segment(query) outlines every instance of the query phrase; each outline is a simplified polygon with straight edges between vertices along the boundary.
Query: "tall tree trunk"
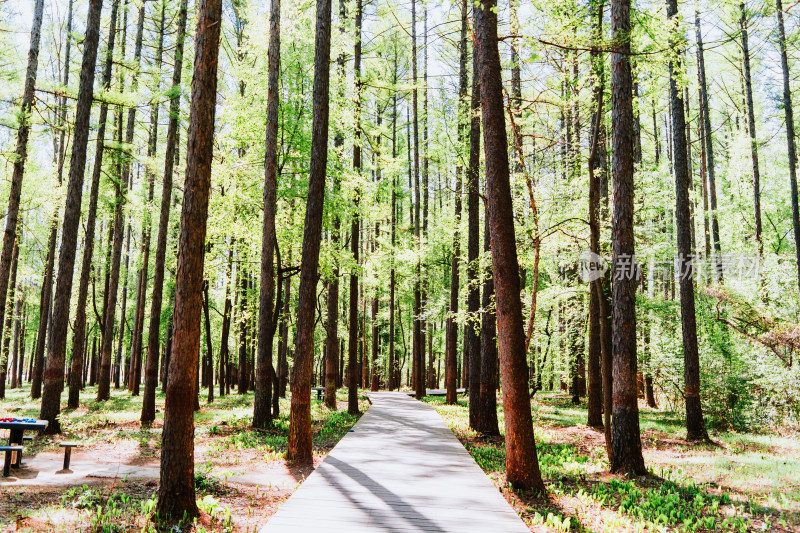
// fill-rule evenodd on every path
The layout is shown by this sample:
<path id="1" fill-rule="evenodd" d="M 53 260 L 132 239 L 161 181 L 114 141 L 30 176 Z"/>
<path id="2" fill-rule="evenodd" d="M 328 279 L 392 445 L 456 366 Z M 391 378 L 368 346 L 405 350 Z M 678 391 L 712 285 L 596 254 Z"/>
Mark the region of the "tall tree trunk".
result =
<path id="1" fill-rule="evenodd" d="M 28 379 L 31 383 L 31 399 L 37 399 L 41 397 L 42 382 L 44 365 L 44 353 L 50 315 L 53 286 L 55 255 L 55 250 L 57 242 L 57 232 L 59 223 L 56 209 L 51 220 L 51 229 L 48 241 L 47 261 L 43 278 L 40 298 L 39 317 L 35 348 L 30 358 L 31 368 L 28 374 Z"/>
<path id="2" fill-rule="evenodd" d="M 200 339 L 200 319 L 202 304 L 202 287 L 210 184 L 217 83 L 217 72 L 222 11 L 222 0 L 203 0 L 199 3 L 188 139 L 187 159 L 177 266 L 174 335 L 169 367 L 162 438 L 161 473 L 157 510 L 159 516 L 172 522 L 193 519 L 198 513 L 195 496 L 194 477 L 194 407 L 196 392 L 192 386 L 197 380 L 197 361 Z"/>
<path id="3" fill-rule="evenodd" d="M 459 231 L 462 207 L 462 175 L 464 167 L 460 161 L 466 145 L 468 132 L 466 126 L 469 115 L 469 103 L 467 99 L 467 82 L 468 78 L 467 65 L 467 1 L 463 0 L 461 4 L 461 30 L 459 42 L 458 145 L 458 152 L 459 162 L 456 169 L 456 182 L 454 204 L 454 217 L 455 231 L 453 237 L 453 246 L 451 262 L 450 289 L 450 305 L 446 325 L 446 403 L 453 405 L 457 403 L 456 384 L 457 366 L 458 325 L 456 321 L 458 310 L 459 288 L 460 236 Z M 466 360 L 463 366 L 469 366 Z"/>
<path id="4" fill-rule="evenodd" d="M 377 317 L 379 308 L 378 297 L 378 280 L 376 279 L 376 283 L 371 300 L 371 351 L 372 357 L 371 361 L 370 386 L 371 391 L 378 391 L 379 387 L 380 374 L 378 361 L 379 341 L 379 331 Z M 376 244 L 380 230 L 377 222 L 372 241 L 371 251 L 374 257 L 376 251 Z M 380 117 L 379 115 L 378 127 L 380 130 Z M 375 155 L 379 158 L 379 153 Z M 378 146 L 380 137 L 378 137 Z"/>
<path id="5" fill-rule="evenodd" d="M 636 313 L 635 306 L 636 278 L 632 263 L 634 259 L 633 207 L 634 187 L 633 173 L 634 169 L 633 136 L 634 125 L 630 55 L 630 18 L 631 0 L 611 0 L 611 30 L 615 45 L 611 55 L 613 136 L 613 152 L 612 170 L 614 187 L 612 233 L 612 263 L 615 274 L 612 295 L 614 311 L 612 321 L 613 343 L 613 437 L 610 464 L 612 472 L 639 475 L 646 474 L 641 446 L 637 399 Z M 625 265 L 631 265 L 621 276 L 616 271 Z"/>
<path id="6" fill-rule="evenodd" d="M 327 296 L 327 323 L 325 353 L 325 405 L 332 409 L 336 409 L 336 391 L 342 369 L 340 363 L 340 345 L 338 333 L 339 321 L 339 299 L 340 277 L 339 264 L 335 261 Z M 346 55 L 343 47 L 337 59 L 337 73 L 338 97 L 344 100 L 345 82 L 346 77 L 345 70 Z M 333 218 L 333 230 L 331 234 L 331 244 L 334 250 L 340 250 L 341 219 L 335 209 L 332 214 Z M 345 0 L 339 0 L 339 28 L 340 38 L 344 35 L 347 13 Z M 341 128 L 337 128 L 334 141 L 334 146 L 338 153 L 344 142 L 344 136 Z M 339 173 L 335 173 L 333 186 L 335 194 L 340 194 L 340 182 Z M 285 319 L 281 327 L 281 346 L 284 350 L 282 355 L 285 356 L 286 344 L 284 337 Z M 339 169 L 343 166 L 338 161 Z"/>
<path id="7" fill-rule="evenodd" d="M 246 394 L 248 386 L 247 371 L 247 356 L 248 342 L 247 335 L 248 331 L 246 314 L 248 311 L 248 304 L 247 274 L 244 269 L 247 262 L 244 257 L 240 257 L 239 262 L 240 264 L 237 270 L 239 306 L 237 317 L 238 341 L 237 347 L 238 351 L 237 393 L 240 395 Z M 240 255 L 245 255 L 243 250 Z"/>
<path id="8" fill-rule="evenodd" d="M 232 236 L 229 248 L 226 272 L 225 300 L 224 304 L 222 328 L 220 341 L 218 381 L 219 389 L 219 397 L 225 397 L 227 389 L 227 373 L 229 354 L 229 338 L 232 307 L 231 296 L 232 271 L 233 253 L 235 240 Z"/>
<path id="9" fill-rule="evenodd" d="M 134 382 L 133 395 L 138 396 L 140 390 L 142 367 L 143 363 L 142 358 L 143 337 L 147 288 L 152 231 L 152 220 L 149 208 L 145 212 L 142 230 L 141 247 L 142 264 L 139 275 L 141 282 L 140 287 L 141 305 L 137 305 L 138 330 L 135 336 L 136 342 Z M 159 104 L 157 101 L 151 104 L 150 115 L 150 124 L 148 144 L 148 157 L 152 158 L 156 157 L 158 139 L 159 113 Z M 165 2 L 162 1 L 161 12 L 159 22 L 158 41 L 155 59 L 155 75 L 159 81 L 156 89 L 160 89 L 160 82 L 162 71 L 162 67 L 165 18 Z M 150 168 L 146 169 L 148 177 L 147 200 L 148 206 L 152 205 L 154 196 L 155 174 Z M 150 329 L 148 335 L 159 335 L 160 327 L 154 331 Z M 158 356 L 158 349 L 155 353 L 156 361 Z M 128 136 L 132 135 L 129 129 Z"/>
<path id="10" fill-rule="evenodd" d="M 360 222 L 358 207 L 360 191 L 358 186 L 356 186 L 354 202 L 355 207 L 353 212 L 351 224 L 351 250 L 354 260 L 354 265 L 351 271 L 349 287 L 349 309 L 348 376 L 348 413 L 355 414 L 359 413 L 357 392 L 360 381 L 359 376 L 358 341 L 358 281 Z M 361 41 L 362 7 L 361 0 L 356 0 L 355 24 L 356 28 L 354 51 L 354 73 L 356 86 L 355 119 L 355 139 L 353 147 L 353 171 L 358 174 L 361 170 L 361 148 L 359 143 L 360 133 L 360 118 L 359 114 L 361 85 L 360 75 L 361 65 Z"/>
<path id="11" fill-rule="evenodd" d="M 715 175 L 715 168 L 709 101 L 704 58 L 704 48 L 701 30 L 698 0 L 695 0 L 695 23 L 700 92 L 700 110 L 703 123 L 703 142 L 705 147 L 706 159 L 707 184 L 710 203 L 711 217 L 711 228 L 712 240 L 715 256 L 715 280 L 719 282 L 723 281 L 720 235 L 717 213 L 717 205 Z"/>
<path id="12" fill-rule="evenodd" d="M 497 323 L 494 302 L 495 297 L 493 276 L 490 270 L 490 263 L 484 267 L 484 281 L 482 291 L 482 305 L 480 339 L 480 383 L 479 404 L 476 419 L 475 429 L 485 435 L 499 435 L 499 429 L 497 415 L 497 383 L 498 363 L 497 334 Z M 484 225 L 483 248 L 484 252 L 491 252 L 490 241 L 489 219 L 485 216 Z"/>
<path id="13" fill-rule="evenodd" d="M 682 64 L 678 59 L 669 62 L 670 78 L 670 98 L 672 114 L 672 128 L 676 199 L 677 266 L 679 270 L 681 317 L 683 339 L 686 417 L 687 425 L 687 440 L 708 440 L 702 413 L 700 398 L 700 366 L 698 348 L 694 293 L 694 273 L 692 263 L 694 251 L 691 244 L 691 218 L 689 192 L 691 181 L 686 150 L 684 104 L 677 79 L 682 75 Z M 672 48 L 677 52 L 676 56 L 681 57 L 683 37 L 682 32 L 676 29 L 672 33 Z M 678 15 L 677 0 L 667 0 L 667 17 L 675 20 Z"/>
<path id="14" fill-rule="evenodd" d="M 166 141 L 165 160 L 159 222 L 154 263 L 154 269 L 147 354 L 147 365 L 145 371 L 145 384 L 141 420 L 145 424 L 152 422 L 155 418 L 155 391 L 158 383 L 160 327 L 161 319 L 164 276 L 164 265 L 166 257 L 167 234 L 169 227 L 170 204 L 172 193 L 172 187 L 180 112 L 180 96 L 184 43 L 186 35 L 187 7 L 187 0 L 181 0 L 179 8 L 177 38 L 173 62 L 172 93 L 169 112 L 169 122 Z M 172 338 L 169 331 L 167 337 Z"/>
<path id="15" fill-rule="evenodd" d="M 124 252 L 125 262 L 122 292 L 122 302 L 120 314 L 121 318 L 120 323 L 120 328 L 117 341 L 117 348 L 115 360 L 112 370 L 115 389 L 119 389 L 121 382 L 121 373 L 122 357 L 124 346 L 124 339 L 125 327 L 127 323 L 126 316 L 127 304 L 130 258 L 131 226 L 131 216 L 129 213 L 127 225 L 125 250 Z"/>
<path id="16" fill-rule="evenodd" d="M 279 396 L 285 398 L 286 396 L 286 390 L 288 383 L 288 361 L 289 341 L 288 337 L 289 333 L 290 301 L 291 278 L 287 275 L 284 280 L 284 297 L 281 327 L 281 336 L 279 348 L 279 361 L 278 365 L 279 383 Z M 340 345 L 340 353 L 343 352 Z M 340 369 L 344 366 L 340 364 Z"/>
<path id="17" fill-rule="evenodd" d="M 505 421 L 506 479 L 516 488 L 544 492 L 536 451 L 527 383 L 527 366 L 524 348 L 525 338 L 521 308 L 519 267 L 516 250 L 507 143 L 503 102 L 501 68 L 498 46 L 496 1 L 488 0 L 475 8 L 475 22 L 482 111 L 486 174 L 487 217 L 490 232 L 501 372 Z"/>
<path id="18" fill-rule="evenodd" d="M 32 381 L 31 394 L 32 398 L 37 400 L 41 395 L 42 380 L 44 367 L 44 351 L 51 308 L 57 234 L 60 223 L 57 206 L 55 206 L 52 214 L 47 256 L 41 294 L 39 314 L 39 325 L 34 350 L 30 357 L 31 369 L 28 374 L 28 381 Z M 63 172 L 65 158 L 67 130 L 66 123 L 67 108 L 66 95 L 61 99 L 60 120 L 61 131 L 59 137 L 57 178 L 59 186 L 62 184 Z M 72 35 L 73 15 L 73 0 L 69 0 L 68 9 L 65 55 L 63 75 L 63 86 L 67 87 L 69 82 Z M 20 364 L 20 375 L 22 368 Z"/>
<path id="19" fill-rule="evenodd" d="M 27 154 L 27 148 L 37 75 L 39 50 L 44 4 L 44 0 L 35 0 L 26 74 L 22 102 L 19 116 L 20 123 L 17 132 L 17 141 L 14 159 L 7 211 L 4 215 L 6 219 L 2 250 L 0 254 L 0 317 L 4 317 L 6 313 L 6 298 L 9 291 L 9 282 L 12 259 L 17 239 L 17 228 L 22 185 Z M 3 333 L 3 321 L 0 319 L 0 339 Z M 12 300 L 11 307 L 15 304 Z"/>
<path id="20" fill-rule="evenodd" d="M 126 200 L 128 181 L 131 170 L 131 160 L 133 153 L 121 153 L 123 159 L 122 163 L 123 169 L 119 183 L 115 184 L 116 194 L 111 265 L 108 290 L 106 294 L 107 301 L 104 318 L 101 355 L 97 397 L 98 401 L 110 399 L 111 360 L 112 356 L 117 297 L 125 222 L 124 207 Z M 138 88 L 138 69 L 140 64 L 142 47 L 142 38 L 144 22 L 144 4 L 139 10 L 139 17 L 134 54 L 134 71 L 131 87 L 132 92 L 136 92 Z M 133 106 L 128 109 L 125 140 L 127 147 L 132 145 L 134 136 L 135 120 L 137 107 Z M 146 287 L 146 269 L 147 253 L 144 253 L 144 262 L 140 276 L 142 285 Z M 136 389 L 138 393 L 139 373 L 140 364 L 137 360 L 136 372 L 134 376 Z"/>
<path id="21" fill-rule="evenodd" d="M 790 75 L 788 62 L 785 31 L 783 13 L 782 0 L 776 0 L 776 5 L 778 21 L 779 41 L 783 79 L 783 103 L 787 134 L 787 148 L 790 184 L 792 213 L 792 221 L 795 244 L 797 274 L 798 278 L 798 284 L 800 288 L 800 210 L 798 199 L 796 143 L 793 110 L 790 86 Z"/>
<path id="22" fill-rule="evenodd" d="M 387 380 L 387 388 L 391 391 L 400 386 L 398 376 L 397 354 L 395 352 L 395 337 L 396 333 L 395 314 L 396 282 L 396 270 L 395 266 L 396 252 L 397 201 L 397 178 L 393 173 L 392 178 L 391 201 L 391 238 L 389 302 L 389 350 Z M 397 157 L 397 87 L 398 75 L 397 52 L 395 48 L 393 62 L 393 72 L 392 85 L 394 90 L 392 100 L 393 111 L 392 116 L 392 154 L 393 162 Z"/>
<path id="23" fill-rule="evenodd" d="M 73 410 L 79 406 L 79 394 L 82 387 L 82 373 L 85 356 L 84 352 L 86 332 L 86 307 L 88 296 L 88 288 L 91 275 L 94 247 L 94 239 L 100 180 L 104 155 L 105 135 L 108 113 L 108 104 L 104 102 L 101 106 L 95 157 L 90 187 L 89 209 L 87 215 L 83 255 L 79 285 L 76 316 L 73 334 L 73 343 L 68 402 L 67 407 Z M 109 33 L 109 45 L 104 67 L 102 84 L 104 89 L 108 90 L 110 86 L 113 65 L 114 37 L 116 30 L 115 23 Z M 117 1 L 112 6 L 112 19 L 116 23 L 117 7 Z"/>
<path id="24" fill-rule="evenodd" d="M 494 384 L 487 384 L 487 390 L 491 389 L 491 396 L 484 396 L 483 383 L 489 378 L 484 373 L 482 361 L 482 344 L 489 341 L 483 337 L 489 333 L 493 343 L 495 335 L 492 321 L 486 317 L 491 332 L 487 333 L 479 322 L 482 318 L 479 312 L 481 306 L 479 281 L 480 263 L 480 204 L 479 183 L 480 161 L 480 90 L 477 64 L 478 58 L 475 46 L 473 45 L 471 94 L 469 106 L 470 113 L 469 154 L 467 177 L 468 242 L 467 247 L 467 281 L 468 291 L 467 302 L 468 320 L 464 337 L 466 364 L 470 367 L 469 381 L 463 385 L 469 388 L 469 413 L 470 427 L 479 431 L 497 434 L 498 430 Z M 491 276 L 487 276 L 484 287 L 491 283 Z M 489 370 L 493 376 L 495 372 L 493 366 Z M 493 354 L 491 365 L 497 359 Z M 483 315 L 487 314 L 485 307 Z"/>
<path id="25" fill-rule="evenodd" d="M 204 280 L 203 287 L 203 314 L 206 337 L 206 349 L 207 365 L 205 370 L 207 373 L 208 395 L 207 399 L 208 403 L 212 403 L 214 398 L 213 367 L 213 345 L 211 335 L 211 328 L 209 312 L 210 303 L 209 300 L 209 284 L 208 280 Z"/>
<path id="26" fill-rule="evenodd" d="M 760 255 L 763 255 L 762 226 L 760 188 L 760 178 L 758 150 L 751 79 L 751 66 L 748 33 L 748 21 L 745 3 L 740 2 L 740 16 L 741 43 L 743 54 L 743 73 L 748 121 L 748 131 L 750 138 L 750 143 L 753 177 L 753 185 L 754 217 L 756 238 Z"/>
<path id="27" fill-rule="evenodd" d="M 331 29 L 331 0 L 317 0 L 317 12 L 315 46 L 315 66 L 313 99 L 312 140 L 306 213 L 304 231 L 297 322 L 297 338 L 294 357 L 294 366 L 291 393 L 290 427 L 287 459 L 302 464 L 312 463 L 312 442 L 310 400 L 310 387 L 313 359 L 313 343 L 315 320 L 316 291 L 318 272 L 327 157 L 329 114 L 329 76 Z"/>
<path id="28" fill-rule="evenodd" d="M 13 348 L 12 359 L 10 384 L 10 388 L 14 389 L 21 386 L 21 370 L 24 362 L 25 350 L 26 321 L 27 317 L 26 296 L 24 291 L 17 299 L 17 308 L 15 313 L 14 332 L 14 337 L 16 341 Z"/>
<path id="29" fill-rule="evenodd" d="M 429 199 L 429 168 L 428 145 L 428 62 L 427 19 L 427 4 L 422 2 L 423 12 L 423 79 L 422 83 L 423 93 L 422 124 L 422 199 L 422 244 L 426 242 L 428 231 Z M 427 370 L 425 363 L 425 349 L 426 339 L 431 335 L 432 324 L 428 324 L 427 320 L 420 320 L 421 329 L 420 338 L 421 365 L 420 370 L 423 383 L 423 394 L 427 387 L 432 388 L 436 387 L 429 378 L 433 375 L 433 357 L 428 357 Z M 427 262 L 421 260 L 421 303 L 420 312 L 423 316 L 428 307 L 427 294 L 429 286 L 428 269 Z"/>
<path id="30" fill-rule="evenodd" d="M 421 242 L 420 209 L 421 199 L 420 195 L 419 164 L 418 99 L 417 45 L 416 22 L 416 0 L 412 0 L 412 80 L 413 150 L 414 200 L 414 230 L 415 248 L 417 252 L 414 285 L 414 297 L 412 351 L 414 375 L 413 379 L 416 399 L 420 399 L 426 395 L 424 375 L 424 351 L 421 313 L 422 312 L 421 271 Z"/>
<path id="31" fill-rule="evenodd" d="M 253 427 L 263 427 L 271 425 L 272 419 L 270 405 L 274 372 L 273 359 L 273 340 L 279 307 L 273 307 L 273 300 L 275 296 L 274 253 L 276 242 L 275 220 L 277 208 L 277 183 L 278 163 L 277 159 L 279 120 L 278 113 L 280 62 L 280 0 L 272 0 L 270 10 L 270 26 L 267 115 L 265 158 L 265 180 L 263 197 L 264 213 L 263 217 L 258 328 L 258 356 L 256 376 Z"/>
<path id="32" fill-rule="evenodd" d="M 77 235 L 81 212 L 81 203 L 90 121 L 102 4 L 102 0 L 90 0 L 84 42 L 84 48 L 74 126 L 74 134 L 63 224 L 63 232 L 53 313 L 53 326 L 49 345 L 40 418 L 49 421 L 46 433 L 51 434 L 60 433 L 59 415 L 60 411 L 60 396 L 63 389 L 65 355 L 74 263 L 77 241 Z M 112 15 L 116 12 L 117 0 L 112 6 Z"/>
<path id="33" fill-rule="evenodd" d="M 591 131 L 590 153 L 587 163 L 589 175 L 589 207 L 590 251 L 599 256 L 600 250 L 600 223 L 598 218 L 600 209 L 600 176 L 604 171 L 603 158 L 597 158 L 599 152 L 605 152 L 605 145 L 601 146 L 601 133 L 603 121 L 604 67 L 599 50 L 593 49 L 591 53 L 592 68 L 596 79 L 593 89 L 595 116 Z M 587 424 L 591 427 L 603 427 L 603 390 L 601 363 L 602 356 L 601 335 L 600 294 L 593 288 L 597 281 L 591 280 L 589 288 L 588 369 L 588 403 Z M 599 39 L 602 35 L 602 29 L 604 2 L 593 3 L 592 24 L 594 38 Z M 641 145 L 637 143 L 637 156 L 641 158 Z"/>
<path id="34" fill-rule="evenodd" d="M 19 311 L 19 305 L 15 302 L 15 298 L 17 286 L 16 281 L 17 277 L 19 250 L 19 242 L 22 236 L 18 234 L 14 247 L 10 266 L 11 268 L 9 279 L 8 301 L 11 303 L 8 307 L 4 323 L 5 334 L 2 340 L 2 353 L 0 353 L 0 400 L 5 398 L 7 372 L 10 352 L 10 343 L 13 337 L 16 345 L 16 338 L 12 333 L 11 328 Z"/>

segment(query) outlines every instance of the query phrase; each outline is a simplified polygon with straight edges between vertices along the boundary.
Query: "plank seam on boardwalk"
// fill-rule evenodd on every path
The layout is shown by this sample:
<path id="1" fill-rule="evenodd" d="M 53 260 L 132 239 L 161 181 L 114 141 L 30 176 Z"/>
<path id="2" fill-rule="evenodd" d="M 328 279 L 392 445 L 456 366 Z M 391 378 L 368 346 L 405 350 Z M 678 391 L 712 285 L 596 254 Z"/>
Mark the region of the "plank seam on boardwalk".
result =
<path id="1" fill-rule="evenodd" d="M 528 533 L 528 528 L 465 449 L 433 408 L 402 393 L 380 392 L 370 394 L 372 405 L 344 438 L 331 451 L 326 458 L 276 513 L 261 531 L 265 533 L 280 533 L 322 530 L 358 532 L 437 533 L 483 533 L 488 531 L 506 533 Z"/>

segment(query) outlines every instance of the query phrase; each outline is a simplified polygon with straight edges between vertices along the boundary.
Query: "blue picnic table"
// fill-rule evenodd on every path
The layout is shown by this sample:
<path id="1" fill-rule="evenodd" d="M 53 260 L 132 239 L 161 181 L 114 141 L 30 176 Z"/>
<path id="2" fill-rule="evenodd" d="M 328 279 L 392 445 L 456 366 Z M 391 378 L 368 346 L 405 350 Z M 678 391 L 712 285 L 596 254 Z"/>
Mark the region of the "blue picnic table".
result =
<path id="1" fill-rule="evenodd" d="M 10 433 L 8 442 L 9 446 L 18 445 L 23 445 L 24 431 L 43 431 L 47 426 L 49 421 L 26 418 L 21 419 L 17 418 L 0 418 L 0 429 L 9 429 Z M 21 454 L 17 454 L 14 467 L 19 468 L 21 461 Z"/>

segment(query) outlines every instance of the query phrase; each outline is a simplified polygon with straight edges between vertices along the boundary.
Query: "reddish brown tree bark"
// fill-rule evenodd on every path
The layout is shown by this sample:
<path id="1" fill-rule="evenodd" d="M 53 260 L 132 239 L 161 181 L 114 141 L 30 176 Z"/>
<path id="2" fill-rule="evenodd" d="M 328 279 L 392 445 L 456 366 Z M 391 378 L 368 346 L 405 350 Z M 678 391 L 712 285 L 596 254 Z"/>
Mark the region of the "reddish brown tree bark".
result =
<path id="1" fill-rule="evenodd" d="M 198 20 L 196 32 L 194 70 L 188 134 L 187 159 L 178 253 L 174 318 L 174 336 L 169 367 L 162 439 L 161 472 L 157 508 L 158 517 L 173 522 L 193 519 L 198 513 L 195 497 L 194 476 L 194 405 L 196 396 L 197 362 L 200 339 L 200 318 L 202 307 L 202 288 L 213 144 L 222 4 L 221 0 L 201 0 L 198 5 Z"/>
<path id="2" fill-rule="evenodd" d="M 515 237 L 503 99 L 500 57 L 498 48 L 496 0 L 486 0 L 475 10 L 475 23 L 482 111 L 486 174 L 487 218 L 490 232 L 504 410 L 505 420 L 506 474 L 508 482 L 518 489 L 530 489 L 541 492 L 545 490 L 538 465 L 527 382 L 528 372 L 524 346 L 525 342 L 520 295 L 520 280 Z"/>
<path id="3" fill-rule="evenodd" d="M 56 286 L 51 338 L 44 378 L 45 383 L 40 417 L 49 421 L 46 432 L 52 434 L 61 432 L 58 417 L 60 410 L 60 397 L 64 383 L 64 363 L 69 317 L 73 272 L 81 210 L 81 203 L 90 121 L 102 4 L 102 0 L 90 0 L 84 43 L 84 53 L 82 61 L 78 97 L 74 122 L 74 134 L 63 224 L 62 242 L 59 254 L 58 278 Z M 45 342 L 42 335 L 40 342 Z"/>
<path id="4" fill-rule="evenodd" d="M 331 16 L 331 0 L 317 0 L 313 101 L 312 140 L 307 201 L 302 254 L 297 321 L 297 335 L 291 393 L 290 428 L 287 455 L 288 460 L 303 464 L 311 463 L 313 459 L 310 404 L 310 387 L 313 362 L 313 353 L 316 295 L 326 172 L 328 152 L 329 99 Z"/>

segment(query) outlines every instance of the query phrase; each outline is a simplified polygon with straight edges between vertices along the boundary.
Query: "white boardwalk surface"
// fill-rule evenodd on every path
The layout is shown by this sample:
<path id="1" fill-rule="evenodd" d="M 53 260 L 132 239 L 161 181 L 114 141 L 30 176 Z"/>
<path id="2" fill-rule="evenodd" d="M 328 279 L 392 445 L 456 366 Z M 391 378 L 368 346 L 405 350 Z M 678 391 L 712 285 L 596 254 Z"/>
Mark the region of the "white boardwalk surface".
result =
<path id="1" fill-rule="evenodd" d="M 261 533 L 269 533 L 329 531 L 334 532 L 526 533 L 530 531 L 467 452 L 433 408 L 402 393 L 370 393 L 372 405 L 347 435 L 335 447 L 327 457 L 271 519 Z"/>

